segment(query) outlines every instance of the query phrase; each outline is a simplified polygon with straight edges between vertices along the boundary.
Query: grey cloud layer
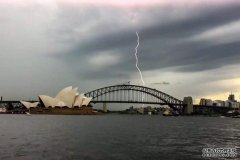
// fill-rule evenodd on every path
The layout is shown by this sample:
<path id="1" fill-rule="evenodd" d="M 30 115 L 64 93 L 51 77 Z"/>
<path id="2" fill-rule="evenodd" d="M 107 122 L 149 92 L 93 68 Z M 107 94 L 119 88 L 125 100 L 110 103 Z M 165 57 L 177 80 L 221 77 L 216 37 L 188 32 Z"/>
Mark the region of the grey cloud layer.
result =
<path id="1" fill-rule="evenodd" d="M 65 6 L 60 10 L 60 26 L 58 34 L 63 35 L 68 34 L 73 39 L 65 43 L 71 43 L 72 49 L 66 53 L 63 53 L 63 58 L 67 63 L 76 61 L 86 66 L 84 73 L 78 70 L 88 78 L 97 77 L 112 77 L 118 75 L 126 76 L 135 70 L 134 64 L 135 60 L 133 55 L 136 42 L 135 30 L 139 31 L 141 42 L 139 57 L 141 62 L 140 66 L 142 70 L 150 70 L 171 67 L 175 67 L 177 71 L 191 72 L 212 69 L 239 62 L 239 52 L 240 46 L 237 41 L 224 44 L 217 44 L 211 45 L 211 42 L 205 41 L 193 42 L 195 41 L 186 41 L 189 37 L 198 35 L 203 32 L 219 26 L 228 24 L 232 22 L 240 20 L 240 5 L 235 5 L 219 6 L 198 6 L 182 8 L 174 7 L 157 7 L 143 8 L 139 10 L 123 10 L 111 8 L 101 8 L 93 7 L 85 8 L 82 12 L 82 8 Z M 120 55 L 123 57 L 123 61 L 108 68 L 104 68 L 100 74 L 93 71 L 88 72 L 88 64 L 86 60 L 101 52 L 112 52 L 112 54 Z M 78 32 L 76 30 L 87 27 L 87 32 L 82 31 Z M 66 23 L 68 27 L 64 29 L 63 23 Z M 68 29 L 68 33 L 63 31 Z"/>

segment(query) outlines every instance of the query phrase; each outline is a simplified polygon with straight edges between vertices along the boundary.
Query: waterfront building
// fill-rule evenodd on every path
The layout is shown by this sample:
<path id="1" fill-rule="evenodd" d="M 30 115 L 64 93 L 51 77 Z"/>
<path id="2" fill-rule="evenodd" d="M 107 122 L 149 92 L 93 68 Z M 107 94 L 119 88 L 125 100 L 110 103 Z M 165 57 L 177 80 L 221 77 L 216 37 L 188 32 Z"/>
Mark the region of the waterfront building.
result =
<path id="1" fill-rule="evenodd" d="M 0 107 L 0 113 L 6 113 L 7 111 L 6 107 Z"/>
<path id="2" fill-rule="evenodd" d="M 132 114 L 149 114 L 149 113 L 153 114 L 157 114 L 157 112 L 156 108 L 153 108 L 150 106 L 145 107 L 135 108 L 132 106 L 128 109 L 127 109 L 121 113 Z"/>
<path id="3" fill-rule="evenodd" d="M 219 100 L 214 100 L 213 102 L 213 106 L 224 107 L 225 105 L 225 101 Z"/>
<path id="4" fill-rule="evenodd" d="M 240 103 L 235 100 L 235 98 L 234 94 L 230 94 L 228 98 L 229 99 L 225 101 L 225 106 L 228 107 L 235 109 L 239 109 L 240 107 Z"/>
<path id="5" fill-rule="evenodd" d="M 45 95 L 40 95 L 39 98 L 39 108 L 38 106 L 38 102 L 34 103 L 33 103 L 22 101 L 21 102 L 29 111 L 32 114 L 54 114 L 75 115 L 92 115 L 97 114 L 97 113 L 93 111 L 92 107 L 89 104 L 92 98 L 90 97 L 86 97 L 78 92 L 78 88 L 72 88 L 72 86 L 63 89 L 55 96 L 57 97 L 52 97 Z"/>
<path id="6" fill-rule="evenodd" d="M 142 107 L 138 108 L 137 107 L 137 112 L 140 114 L 144 114 L 144 108 Z"/>
<path id="7" fill-rule="evenodd" d="M 137 114 L 137 112 L 136 107 L 135 109 L 132 105 L 128 110 L 127 108 L 127 113 L 130 114 Z"/>
<path id="8" fill-rule="evenodd" d="M 208 106 L 212 106 L 213 105 L 213 101 L 210 99 L 201 98 L 200 103 L 200 105 Z"/>
<path id="9" fill-rule="evenodd" d="M 225 102 L 225 106 L 228 107 L 236 109 L 240 108 L 240 103 L 235 101 L 227 100 Z"/>
<path id="10" fill-rule="evenodd" d="M 210 106 L 225 107 L 229 107 L 235 109 L 240 109 L 240 103 L 235 100 L 235 98 L 234 94 L 230 94 L 228 98 L 229 99 L 225 101 L 219 100 L 215 100 L 213 101 L 210 99 L 201 98 L 200 103 L 198 104 L 205 106 Z"/>
<path id="11" fill-rule="evenodd" d="M 92 98 L 90 97 L 86 97 L 82 95 L 78 92 L 78 88 L 72 88 L 72 86 L 70 86 L 63 89 L 57 94 L 55 98 L 45 95 L 41 95 L 39 96 L 39 100 L 42 106 L 47 107 L 45 108 L 53 107 L 51 108 L 58 107 L 66 107 L 71 108 L 84 106 L 88 106 Z"/>
<path id="12" fill-rule="evenodd" d="M 230 94 L 228 98 L 229 101 L 236 102 L 234 94 Z"/>
<path id="13" fill-rule="evenodd" d="M 150 106 L 148 106 L 144 108 L 145 115 L 146 114 L 148 114 L 150 112 L 154 112 L 154 109 Z"/>

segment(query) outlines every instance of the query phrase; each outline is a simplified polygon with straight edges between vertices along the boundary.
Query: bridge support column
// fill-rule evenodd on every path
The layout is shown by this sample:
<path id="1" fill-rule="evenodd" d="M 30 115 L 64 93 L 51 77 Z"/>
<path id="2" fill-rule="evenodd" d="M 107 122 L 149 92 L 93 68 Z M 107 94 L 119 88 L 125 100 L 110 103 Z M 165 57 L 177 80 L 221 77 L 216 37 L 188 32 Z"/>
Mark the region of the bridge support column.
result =
<path id="1" fill-rule="evenodd" d="M 107 103 L 103 103 L 103 112 L 106 113 L 107 113 L 108 109 L 107 111 Z"/>
<path id="2" fill-rule="evenodd" d="M 184 107 L 183 110 L 184 114 L 192 114 L 193 112 L 193 101 L 192 97 L 184 97 L 183 102 Z"/>

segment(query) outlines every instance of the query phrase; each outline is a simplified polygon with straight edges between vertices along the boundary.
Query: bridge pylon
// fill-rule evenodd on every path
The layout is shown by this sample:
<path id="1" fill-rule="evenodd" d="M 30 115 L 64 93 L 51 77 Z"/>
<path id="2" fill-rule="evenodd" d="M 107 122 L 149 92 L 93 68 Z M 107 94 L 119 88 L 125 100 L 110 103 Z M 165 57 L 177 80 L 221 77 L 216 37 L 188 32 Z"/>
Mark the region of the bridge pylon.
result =
<path id="1" fill-rule="evenodd" d="M 193 101 L 192 97 L 184 97 L 183 102 L 183 107 L 184 105 L 183 109 L 183 113 L 186 114 L 192 114 L 193 112 Z"/>
<path id="2" fill-rule="evenodd" d="M 107 113 L 107 103 L 105 101 L 103 104 L 103 112 L 106 113 Z"/>

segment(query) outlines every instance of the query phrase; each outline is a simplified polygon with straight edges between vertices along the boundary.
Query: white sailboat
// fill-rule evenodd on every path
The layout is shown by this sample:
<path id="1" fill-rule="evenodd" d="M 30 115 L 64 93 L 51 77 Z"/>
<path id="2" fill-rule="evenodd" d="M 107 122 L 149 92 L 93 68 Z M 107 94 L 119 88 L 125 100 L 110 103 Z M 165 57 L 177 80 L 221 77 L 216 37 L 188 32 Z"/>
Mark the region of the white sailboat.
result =
<path id="1" fill-rule="evenodd" d="M 26 112 L 26 116 L 30 116 L 32 115 L 28 112 Z"/>

